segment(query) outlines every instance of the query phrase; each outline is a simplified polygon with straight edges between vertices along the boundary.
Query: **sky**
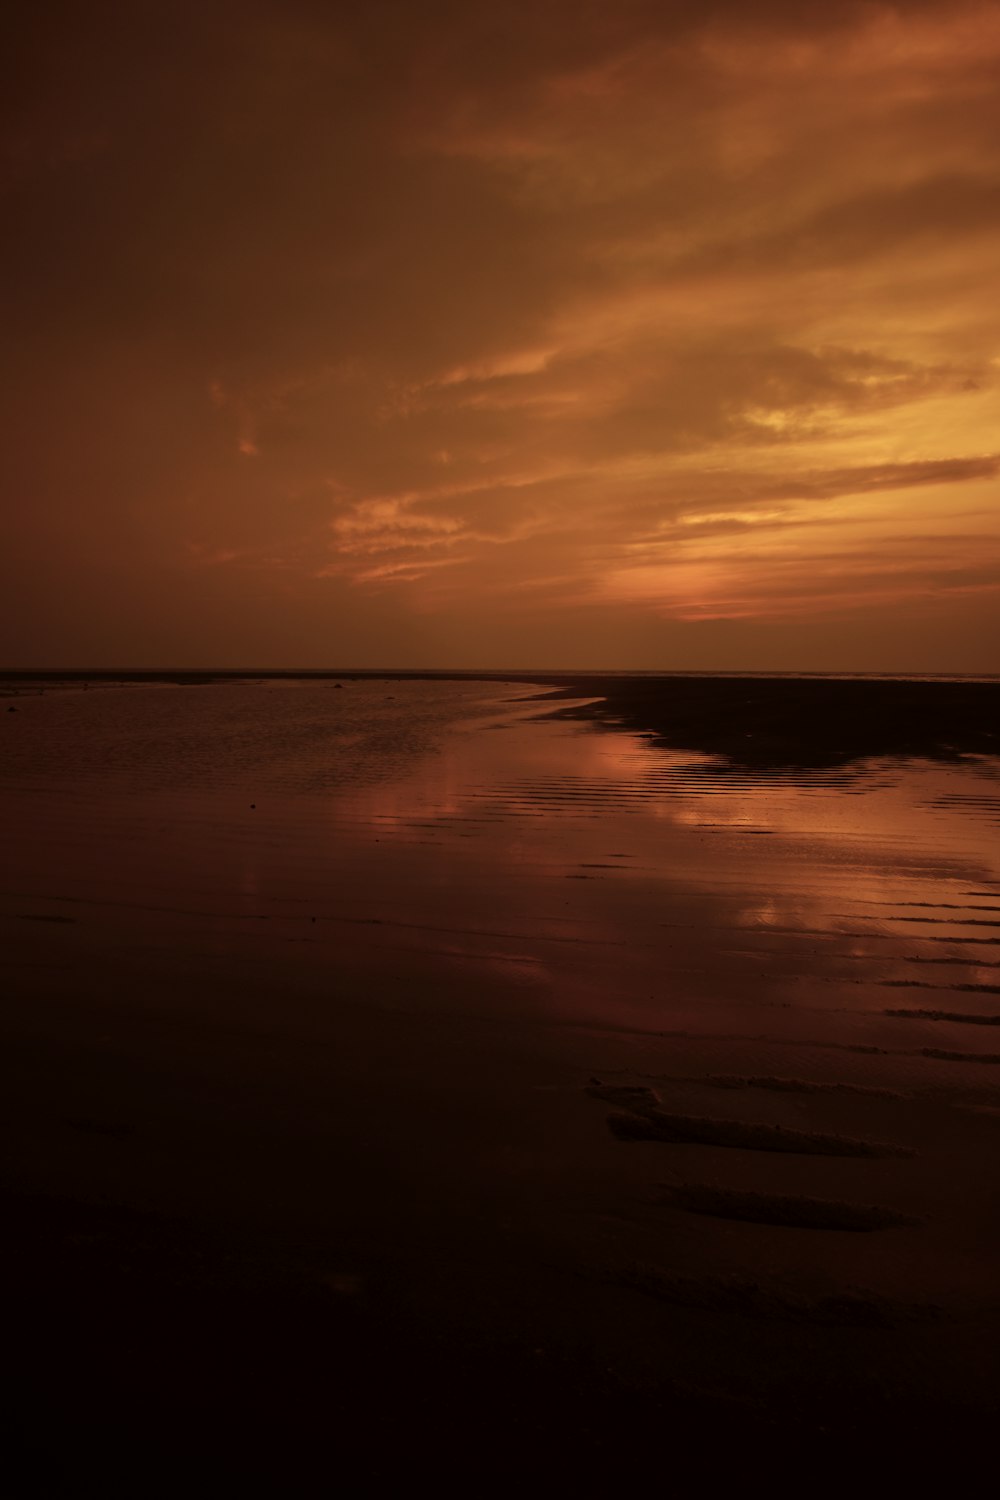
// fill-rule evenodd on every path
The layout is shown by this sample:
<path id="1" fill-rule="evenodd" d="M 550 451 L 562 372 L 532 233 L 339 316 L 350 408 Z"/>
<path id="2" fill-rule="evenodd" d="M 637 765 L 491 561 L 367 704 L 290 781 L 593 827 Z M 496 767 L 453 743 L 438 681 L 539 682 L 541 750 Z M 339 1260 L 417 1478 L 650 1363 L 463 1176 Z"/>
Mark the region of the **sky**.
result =
<path id="1" fill-rule="evenodd" d="M 938 671 L 1000 672 L 1000 1 L 846 0 L 494 0 L 187 0 L 53 5 L 37 0 L 5 35 L 2 82 L 4 541 L 0 563 L 0 666 L 296 666 Z"/>

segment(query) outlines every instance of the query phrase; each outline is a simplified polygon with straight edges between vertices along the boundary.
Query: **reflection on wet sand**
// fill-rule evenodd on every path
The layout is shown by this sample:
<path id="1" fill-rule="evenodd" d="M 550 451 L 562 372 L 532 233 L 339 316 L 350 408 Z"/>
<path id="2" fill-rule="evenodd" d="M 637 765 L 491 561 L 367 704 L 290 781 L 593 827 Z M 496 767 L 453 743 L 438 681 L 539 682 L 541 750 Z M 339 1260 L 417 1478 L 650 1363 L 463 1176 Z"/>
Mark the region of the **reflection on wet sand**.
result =
<path id="1" fill-rule="evenodd" d="M 993 1167 L 1000 1109 L 1000 861 L 996 759 L 876 760 L 782 774 L 652 742 L 639 732 L 550 716 L 540 688 L 490 683 L 349 683 L 346 691 L 293 682 L 61 695 L 23 704 L 0 784 L 9 855 L 0 898 L 12 1007 L 8 1039 L 20 1072 L 8 1095 L 32 1128 L 7 1165 L 11 1180 L 62 1201 L 106 1201 L 269 1244 L 284 1276 L 341 1278 L 373 1299 L 352 1335 L 368 1345 L 390 1306 L 410 1337 L 432 1322 L 455 1362 L 475 1346 L 556 1350 L 578 1370 L 593 1356 L 635 1390 L 671 1395 L 677 1422 L 735 1420 L 734 1409 L 802 1428 L 891 1432 L 930 1411 L 943 1433 L 978 1423 L 997 1398 Z"/>

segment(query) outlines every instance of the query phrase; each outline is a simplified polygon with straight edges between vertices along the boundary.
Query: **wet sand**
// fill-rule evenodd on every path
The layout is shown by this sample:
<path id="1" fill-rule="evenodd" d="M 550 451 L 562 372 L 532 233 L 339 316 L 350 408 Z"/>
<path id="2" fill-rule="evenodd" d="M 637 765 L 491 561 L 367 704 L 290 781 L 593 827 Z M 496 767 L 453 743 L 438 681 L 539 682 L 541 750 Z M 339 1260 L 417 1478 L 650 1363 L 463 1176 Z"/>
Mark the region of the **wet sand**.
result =
<path id="1" fill-rule="evenodd" d="M 983 752 L 997 693 L 919 684 L 927 724 L 917 762 L 885 760 L 916 739 L 902 709 L 871 725 L 866 760 L 845 758 L 845 734 L 790 738 L 796 685 L 755 684 L 771 747 L 718 759 L 727 715 L 696 712 L 738 690 L 685 679 L 677 719 L 648 682 L 553 701 L 540 683 L 268 682 L 21 692 L 5 728 L 0 793 L 7 837 L 0 912 L 4 937 L 3 1180 L 10 1359 L 19 1376 L 12 1426 L 40 1492 L 60 1468 L 104 1477 L 223 1473 L 297 1491 L 418 1476 L 487 1491 L 494 1480 L 709 1482 L 752 1465 L 881 1461 L 895 1477 L 943 1457 L 954 1472 L 992 1448 L 998 1389 L 996 1149 L 1000 1135 L 999 763 Z"/>
<path id="2" fill-rule="evenodd" d="M 726 759 L 736 766 L 781 769 L 833 767 L 875 757 L 910 757 L 953 760 L 965 755 L 1000 755 L 1000 681 L 812 677 L 587 677 L 566 679 L 561 691 L 574 696 L 599 694 L 601 701 L 588 710 L 577 710 L 637 732 L 651 732 L 658 744 L 696 749 Z"/>
<path id="3" fill-rule="evenodd" d="M 764 768 L 835 766 L 866 758 L 902 756 L 953 759 L 967 754 L 1000 755 L 1000 679 L 913 677 L 723 675 L 521 672 L 514 680 L 548 688 L 556 699 L 591 700 L 566 710 L 573 718 L 591 718 L 651 736 L 664 745 L 687 748 L 726 758 L 734 764 Z M 0 698 L 84 685 L 98 688 L 122 683 L 197 686 L 243 680 L 247 674 L 205 671 L 102 671 L 0 673 Z M 312 682 L 507 682 L 512 674 L 447 672 L 329 672 L 302 674 Z M 263 683 L 285 680 L 288 672 L 251 673 L 252 680 Z"/>

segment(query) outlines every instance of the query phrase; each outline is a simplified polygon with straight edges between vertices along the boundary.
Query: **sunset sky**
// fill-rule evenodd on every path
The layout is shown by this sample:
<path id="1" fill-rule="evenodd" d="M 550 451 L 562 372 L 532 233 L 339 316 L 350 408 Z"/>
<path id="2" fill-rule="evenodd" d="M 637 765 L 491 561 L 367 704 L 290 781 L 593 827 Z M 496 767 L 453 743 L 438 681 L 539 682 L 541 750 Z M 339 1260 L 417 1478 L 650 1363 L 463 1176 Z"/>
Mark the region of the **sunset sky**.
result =
<path id="1" fill-rule="evenodd" d="M 41 0 L 6 39 L 3 90 L 5 513 L 0 622 L 0 666 L 165 665 L 728 668 L 1000 671 L 1000 4 L 763 0 L 351 0 L 221 0 L 48 5 Z"/>

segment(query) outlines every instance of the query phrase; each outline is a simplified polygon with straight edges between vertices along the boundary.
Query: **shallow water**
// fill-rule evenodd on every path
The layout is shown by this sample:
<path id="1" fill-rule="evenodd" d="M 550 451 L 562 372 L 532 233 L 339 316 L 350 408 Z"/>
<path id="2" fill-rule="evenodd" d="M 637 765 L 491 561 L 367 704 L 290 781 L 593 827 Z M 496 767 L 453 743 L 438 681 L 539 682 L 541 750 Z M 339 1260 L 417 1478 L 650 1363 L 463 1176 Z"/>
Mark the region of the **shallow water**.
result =
<path id="1" fill-rule="evenodd" d="M 43 1359 L 41 1410 L 94 1393 L 89 1420 L 114 1421 L 132 1396 L 137 1316 L 147 1325 L 138 1365 L 173 1438 L 186 1397 L 214 1412 L 219 1392 L 253 1390 L 267 1425 L 275 1403 L 321 1400 L 321 1434 L 368 1359 L 360 1421 L 383 1423 L 384 1378 L 406 1329 L 422 1389 L 431 1371 L 447 1421 L 466 1388 L 469 1348 L 489 1351 L 485 1401 L 470 1387 L 469 1406 L 502 1410 L 523 1390 L 522 1422 L 536 1421 L 530 1376 L 552 1358 L 549 1392 L 570 1400 L 563 1372 L 594 1369 L 601 1412 L 608 1389 L 697 1392 L 722 1432 L 735 1409 L 822 1433 L 874 1430 L 994 1431 L 1000 1320 L 996 1299 L 996 1157 L 1000 1070 L 1000 768 L 994 760 L 856 764 L 833 771 L 756 774 L 589 720 L 555 717 L 536 683 L 252 682 L 23 692 L 0 722 L 0 976 L 5 988 L 0 1170 L 17 1257 L 8 1279 L 23 1304 L 18 1360 Z M 260 1284 L 312 1288 L 305 1320 L 294 1295 L 279 1305 L 277 1346 L 256 1333 Z M 244 1282 L 252 1348 L 211 1330 Z M 353 1310 L 355 1364 L 331 1361 L 343 1305 Z M 492 1359 L 511 1347 L 520 1362 L 510 1382 Z M 52 1397 L 66 1359 L 80 1378 Z M 413 1404 L 406 1381 L 393 1421 Z"/>
<path id="2" fill-rule="evenodd" d="M 1000 998 L 1000 766 L 982 758 L 951 764 L 877 762 L 791 777 L 735 771 L 702 755 L 654 748 L 639 734 L 544 716 L 538 687 L 511 683 L 288 682 L 61 690 L 18 699 L 18 716 L 3 716 L 0 803 L 5 836 L 1 902 L 8 974 L 74 969 L 114 950 L 116 962 L 155 960 L 189 974 L 202 964 L 304 975 L 319 988 L 347 983 L 389 1008 L 429 1005 L 566 1024 L 757 1039 L 763 1052 L 796 1041 L 884 1049 L 905 1073 L 928 1071 L 927 1050 L 991 1057 Z"/>

